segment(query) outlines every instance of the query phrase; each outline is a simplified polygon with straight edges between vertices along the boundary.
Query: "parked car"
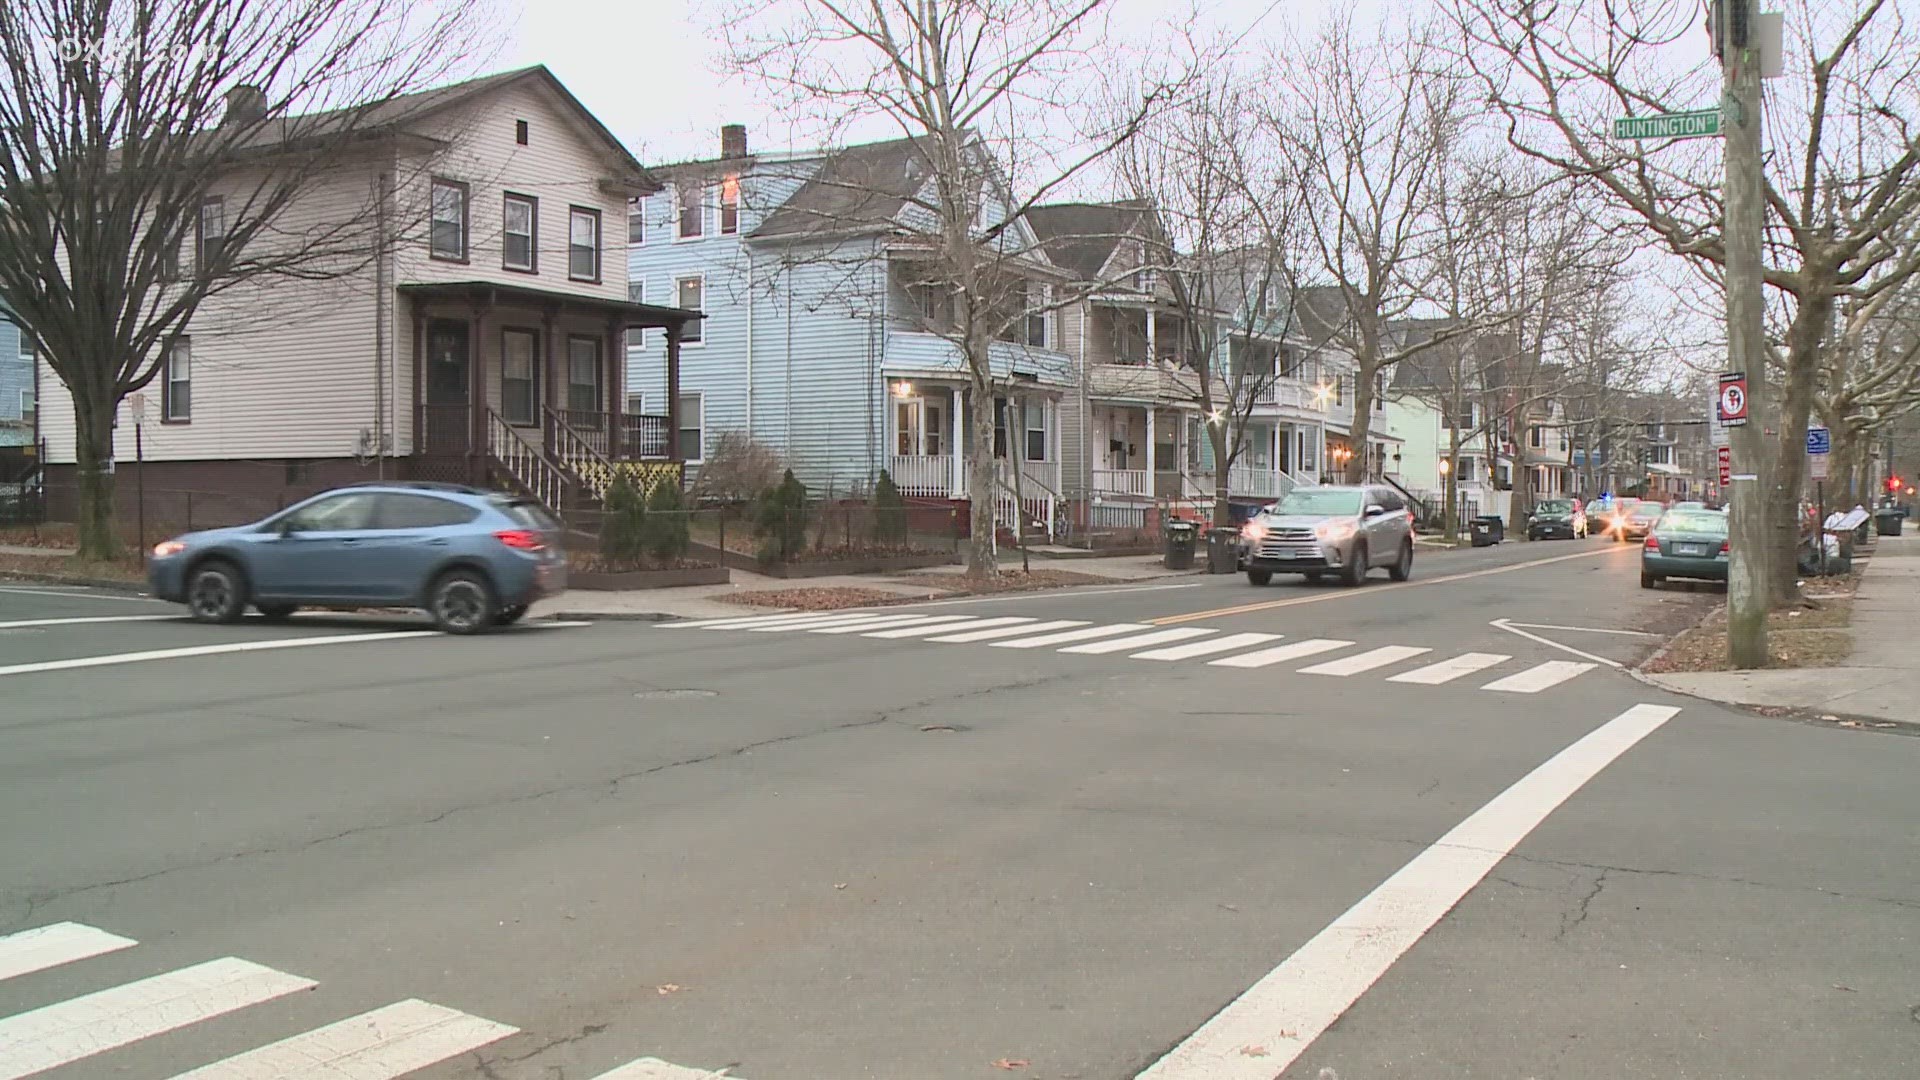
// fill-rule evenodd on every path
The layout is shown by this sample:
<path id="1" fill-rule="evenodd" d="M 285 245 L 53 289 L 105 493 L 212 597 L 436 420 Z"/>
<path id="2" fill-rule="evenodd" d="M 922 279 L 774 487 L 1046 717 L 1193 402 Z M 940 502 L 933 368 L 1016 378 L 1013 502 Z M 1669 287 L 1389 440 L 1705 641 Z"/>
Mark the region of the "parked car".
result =
<path id="1" fill-rule="evenodd" d="M 149 566 L 149 581 L 155 597 L 185 604 L 194 620 L 212 623 L 237 622 L 250 604 L 266 619 L 285 619 L 301 606 L 329 608 L 408 607 L 424 609 L 441 631 L 465 635 L 518 621 L 536 599 L 563 591 L 567 579 L 561 527 L 536 501 L 459 485 L 419 483 L 363 484 L 324 492 L 254 524 L 190 533 L 156 545 Z"/>
<path id="2" fill-rule="evenodd" d="M 1702 509 L 1675 509 L 1663 514 L 1644 540 L 1642 551 L 1641 588 L 1653 588 L 1667 578 L 1697 579 L 1723 582 L 1727 580 L 1730 550 L 1727 512 Z"/>
<path id="3" fill-rule="evenodd" d="M 1618 541 L 1645 537 L 1663 512 L 1663 508 L 1658 503 L 1637 499 L 1619 499 L 1614 501 L 1608 514 L 1604 531 Z"/>
<path id="4" fill-rule="evenodd" d="M 1251 519 L 1242 530 L 1241 565 L 1252 585 L 1266 586 L 1274 573 L 1303 573 L 1309 581 L 1318 581 L 1328 572 L 1338 573 L 1344 585 L 1358 586 L 1372 568 L 1386 567 L 1395 582 L 1409 579 L 1413 563 L 1412 513 L 1397 492 L 1383 485 L 1299 487 Z"/>
<path id="5" fill-rule="evenodd" d="M 1588 536 L 1588 520 L 1583 506 L 1578 499 L 1549 499 L 1538 503 L 1529 517 L 1527 528 L 1529 541 L 1562 537 L 1569 539 L 1582 539 Z"/>

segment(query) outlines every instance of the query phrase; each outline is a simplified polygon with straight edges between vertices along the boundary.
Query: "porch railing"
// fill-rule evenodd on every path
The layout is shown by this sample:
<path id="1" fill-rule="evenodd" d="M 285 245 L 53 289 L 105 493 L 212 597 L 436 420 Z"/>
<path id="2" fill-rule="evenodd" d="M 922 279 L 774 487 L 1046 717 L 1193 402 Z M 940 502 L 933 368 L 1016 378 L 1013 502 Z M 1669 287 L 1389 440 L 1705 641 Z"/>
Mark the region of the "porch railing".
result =
<path id="1" fill-rule="evenodd" d="M 949 455 L 890 455 L 888 466 L 889 475 L 903 495 L 919 497 L 946 498 L 952 494 L 955 471 L 954 458 Z"/>
<path id="2" fill-rule="evenodd" d="M 509 424 L 496 412 L 488 409 L 488 453 L 519 482 L 527 492 L 556 514 L 564 512 L 569 483 L 564 472 L 518 429 Z"/>
<path id="3" fill-rule="evenodd" d="M 1057 495 L 1061 486 L 1057 462 L 1022 460 L 1020 464 L 1023 494 L 1048 494 Z M 1013 484 L 1013 470 L 1010 462 L 1003 460 L 995 462 L 999 483 L 1011 490 Z"/>
<path id="4" fill-rule="evenodd" d="M 1236 495 L 1264 498 L 1277 497 L 1284 493 L 1280 490 L 1280 475 L 1274 468 L 1246 467 L 1234 467 L 1229 470 L 1228 481 L 1231 492 Z"/>
<path id="5" fill-rule="evenodd" d="M 559 417 L 568 429 L 595 453 L 608 460 L 663 459 L 670 457 L 668 418 L 660 415 L 624 413 L 616 414 L 601 410 L 557 409 L 550 407 L 546 410 L 549 418 Z"/>
<path id="6" fill-rule="evenodd" d="M 1096 468 L 1090 471 L 1093 490 L 1103 493 L 1146 497 L 1152 492 L 1152 474 L 1145 470 L 1125 469 L 1120 470 Z"/>

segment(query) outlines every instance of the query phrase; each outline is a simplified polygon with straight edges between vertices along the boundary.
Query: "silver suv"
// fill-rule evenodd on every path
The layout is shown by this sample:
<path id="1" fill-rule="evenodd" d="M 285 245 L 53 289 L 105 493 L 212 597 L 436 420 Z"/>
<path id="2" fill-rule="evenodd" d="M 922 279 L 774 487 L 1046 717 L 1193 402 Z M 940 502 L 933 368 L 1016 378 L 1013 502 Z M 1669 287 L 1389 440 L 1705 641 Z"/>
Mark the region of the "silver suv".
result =
<path id="1" fill-rule="evenodd" d="M 1241 563 L 1252 585 L 1265 586 L 1274 573 L 1304 573 L 1311 583 L 1327 573 L 1339 573 L 1343 585 L 1359 586 L 1372 568 L 1386 567 L 1394 581 L 1405 581 L 1411 576 L 1413 556 L 1412 515 L 1397 492 L 1385 485 L 1300 487 L 1261 511 L 1242 528 Z"/>

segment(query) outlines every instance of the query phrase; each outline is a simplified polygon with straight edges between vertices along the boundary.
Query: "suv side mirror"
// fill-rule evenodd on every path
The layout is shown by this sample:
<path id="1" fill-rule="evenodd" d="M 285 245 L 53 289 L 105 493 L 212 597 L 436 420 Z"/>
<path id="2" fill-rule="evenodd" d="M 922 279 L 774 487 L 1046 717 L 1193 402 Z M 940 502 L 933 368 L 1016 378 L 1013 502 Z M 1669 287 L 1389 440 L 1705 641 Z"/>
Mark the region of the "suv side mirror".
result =
<path id="1" fill-rule="evenodd" d="M 1378 504 L 1369 504 L 1365 507 L 1364 516 L 1370 518 L 1379 516 L 1386 513 L 1385 508 Z"/>
<path id="2" fill-rule="evenodd" d="M 287 537 L 298 531 L 298 526 L 293 516 L 289 515 L 275 524 L 274 532 L 281 538 Z"/>

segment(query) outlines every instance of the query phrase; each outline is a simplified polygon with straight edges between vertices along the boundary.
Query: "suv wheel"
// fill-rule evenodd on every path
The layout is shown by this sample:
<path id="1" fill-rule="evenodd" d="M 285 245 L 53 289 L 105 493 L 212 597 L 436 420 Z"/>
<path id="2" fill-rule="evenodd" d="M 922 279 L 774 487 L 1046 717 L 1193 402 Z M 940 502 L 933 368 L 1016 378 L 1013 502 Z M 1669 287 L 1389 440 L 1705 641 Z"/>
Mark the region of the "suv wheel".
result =
<path id="1" fill-rule="evenodd" d="M 1409 539 L 1403 542 L 1398 559 L 1389 569 L 1390 578 L 1397 582 L 1404 582 L 1410 578 L 1413 564 L 1413 541 Z"/>
<path id="2" fill-rule="evenodd" d="M 188 610 L 194 621 L 212 623 L 234 623 L 243 616 L 246 606 L 246 589 L 243 575 L 233 563 L 218 559 L 205 562 L 193 568 L 188 577 L 185 593 Z"/>
<path id="3" fill-rule="evenodd" d="M 1272 574 L 1270 570 L 1249 568 L 1246 572 L 1247 578 L 1251 585 L 1258 587 L 1267 586 L 1271 580 Z"/>
<path id="4" fill-rule="evenodd" d="M 502 607 L 495 615 L 493 621 L 495 625 L 500 626 L 510 625 L 520 620 L 527 613 L 529 605 L 523 604 Z"/>
<path id="5" fill-rule="evenodd" d="M 452 570 L 438 578 L 428 592 L 428 611 L 438 629 L 448 634 L 465 635 L 479 633 L 494 625 L 497 609 L 490 583 L 482 575 L 470 570 Z"/>
<path id="6" fill-rule="evenodd" d="M 1359 543 L 1355 548 L 1341 575 L 1342 584 L 1348 587 L 1356 587 L 1364 582 L 1370 567 L 1370 556 L 1365 543 Z"/>

